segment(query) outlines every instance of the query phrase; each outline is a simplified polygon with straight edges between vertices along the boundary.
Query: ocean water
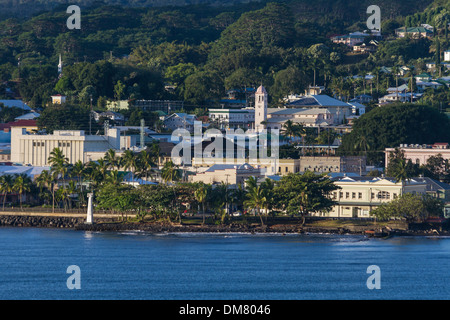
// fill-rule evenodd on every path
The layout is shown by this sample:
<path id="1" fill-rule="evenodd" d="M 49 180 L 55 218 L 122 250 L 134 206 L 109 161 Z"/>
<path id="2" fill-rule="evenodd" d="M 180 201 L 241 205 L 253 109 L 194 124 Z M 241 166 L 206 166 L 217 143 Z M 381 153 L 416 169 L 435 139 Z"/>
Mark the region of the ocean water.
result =
<path id="1" fill-rule="evenodd" d="M 141 232 L 90 232 L 69 230 L 22 228 L 0 228 L 0 299 L 81 300 L 115 299 L 126 300 L 327 300 L 390 300 L 399 299 L 406 300 L 449 299 L 450 238 L 416 237 L 396 237 L 388 239 L 375 239 L 362 236 L 314 234 L 304 235 L 252 234 L 198 234 L 194 233 L 156 234 Z M 380 289 L 368 289 L 367 282 L 372 273 L 368 273 L 368 267 L 374 265 L 379 268 L 377 281 Z M 71 282 L 79 284 L 79 289 L 69 289 L 68 282 L 69 277 Z M 78 272 L 68 271 L 68 266 L 78 266 Z"/>

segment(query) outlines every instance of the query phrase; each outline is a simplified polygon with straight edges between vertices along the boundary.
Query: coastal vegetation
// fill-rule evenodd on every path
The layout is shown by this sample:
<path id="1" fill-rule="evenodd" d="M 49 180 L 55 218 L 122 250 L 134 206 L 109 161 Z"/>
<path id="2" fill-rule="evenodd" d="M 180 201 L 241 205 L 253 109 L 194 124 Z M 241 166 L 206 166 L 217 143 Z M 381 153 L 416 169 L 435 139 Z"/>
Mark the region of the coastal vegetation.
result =
<path id="1" fill-rule="evenodd" d="M 94 192 L 96 209 L 124 214 L 131 213 L 138 216 L 141 222 L 150 217 L 153 220 L 181 221 L 181 214 L 202 216 L 202 222 L 227 223 L 234 215 L 244 216 L 249 215 L 258 216 L 263 226 L 269 217 L 280 215 L 301 218 L 302 224 L 310 214 L 329 210 L 335 203 L 328 195 L 337 188 L 327 175 L 317 175 L 311 172 L 286 175 L 278 183 L 267 178 L 262 182 L 251 176 L 245 184 L 232 187 L 226 184 L 218 184 L 190 183 L 183 177 L 179 168 L 169 161 L 163 167 L 160 173 L 163 183 L 152 183 L 151 174 L 158 170 L 155 164 L 160 160 L 155 148 L 148 148 L 146 152 L 134 153 L 128 150 L 120 157 L 112 150 L 108 151 L 102 159 L 83 164 L 80 160 L 73 165 L 68 164 L 67 159 L 59 148 L 55 148 L 49 158 L 50 169 L 42 171 L 33 182 L 28 176 L 1 175 L 1 193 L 3 197 L 3 210 L 8 196 L 18 192 L 18 200 L 22 209 L 22 195 L 26 193 L 27 206 L 43 206 L 51 207 L 53 212 L 57 208 L 69 209 L 74 208 L 85 210 L 87 203 L 87 194 Z M 138 185 L 132 184 L 135 178 L 143 179 L 144 184 Z"/>
<path id="2" fill-rule="evenodd" d="M 352 128 L 352 132 L 343 137 L 342 144 L 339 149 L 339 153 L 347 155 L 367 155 L 368 162 L 377 165 L 384 164 L 384 149 L 390 147 L 402 144 L 432 144 L 436 142 L 450 142 L 450 119 L 442 115 L 438 110 L 428 106 L 418 104 L 402 103 L 398 103 L 373 109 L 368 113 L 363 115 L 356 120 Z"/>
<path id="3" fill-rule="evenodd" d="M 330 195 L 340 188 L 325 174 L 318 174 L 311 172 L 289 174 L 276 181 L 267 178 L 261 181 L 251 176 L 243 185 L 192 183 L 187 181 L 181 170 L 171 162 L 167 162 L 159 172 L 156 165 L 159 160 L 158 147 L 154 146 L 139 154 L 128 150 L 118 157 L 113 149 L 106 152 L 103 158 L 84 164 L 80 161 L 70 165 L 60 148 L 55 148 L 49 158 L 50 169 L 42 171 L 34 181 L 26 175 L 0 175 L 0 192 L 2 196 L 2 207 L 5 211 L 17 204 L 23 210 L 23 198 L 28 211 L 32 207 L 47 207 L 53 212 L 57 209 L 66 211 L 70 209 L 87 210 L 87 193 L 93 193 L 95 210 L 121 214 L 123 223 L 128 221 L 127 215 L 132 215 L 137 222 L 180 222 L 191 217 L 203 225 L 220 224 L 225 225 L 237 220 L 242 221 L 257 218 L 263 228 L 271 218 L 287 217 L 301 225 L 305 224 L 306 218 L 318 213 L 329 211 L 336 203 Z M 441 216 L 443 211 L 443 201 L 427 196 L 405 194 L 390 202 L 379 206 L 372 214 L 379 221 L 394 219 L 402 219 L 408 222 L 420 222 L 431 216 Z M 391 159 L 394 167 L 398 166 L 398 162 L 402 159 L 401 153 L 394 153 Z M 407 181 L 410 177 L 408 173 L 395 175 L 400 181 Z M 152 182 L 154 175 L 161 175 L 160 183 Z M 436 159 L 427 164 L 427 168 L 431 170 Z M 136 178 L 142 179 L 143 184 L 134 184 Z"/>

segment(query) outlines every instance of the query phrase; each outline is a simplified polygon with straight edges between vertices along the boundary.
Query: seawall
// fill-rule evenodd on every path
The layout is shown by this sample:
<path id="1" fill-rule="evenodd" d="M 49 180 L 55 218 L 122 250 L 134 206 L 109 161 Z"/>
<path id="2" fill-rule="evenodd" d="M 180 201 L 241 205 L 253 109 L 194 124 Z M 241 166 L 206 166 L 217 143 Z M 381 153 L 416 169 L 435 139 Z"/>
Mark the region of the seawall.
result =
<path id="1" fill-rule="evenodd" d="M 25 212 L 21 213 L 13 212 L 0 212 L 0 227 L 28 227 L 51 228 L 65 228 L 74 229 L 78 226 L 84 224 L 86 220 L 86 214 L 68 214 L 46 213 L 35 213 Z M 95 222 L 106 222 L 116 220 L 118 219 L 115 217 L 99 217 L 93 220 Z"/>
<path id="2" fill-rule="evenodd" d="M 0 212 L 0 227 L 21 227 L 54 228 L 105 232 L 110 231 L 114 232 L 127 231 L 142 231 L 156 233 L 170 232 L 171 233 L 192 232 L 215 233 L 276 233 L 280 234 L 305 233 L 348 234 L 354 234 L 377 237 L 418 235 L 433 236 L 450 236 L 449 230 L 435 227 L 415 228 L 388 230 L 375 230 L 367 226 L 325 227 L 320 227 L 312 225 L 308 225 L 302 226 L 298 223 L 274 224 L 270 224 L 262 226 L 258 223 L 245 224 L 235 223 L 220 225 L 205 225 L 166 223 L 149 222 L 145 223 L 131 222 L 124 223 L 120 222 L 122 215 L 116 215 L 106 214 L 94 216 L 94 224 L 85 224 L 86 218 L 85 214 L 32 213 Z"/>

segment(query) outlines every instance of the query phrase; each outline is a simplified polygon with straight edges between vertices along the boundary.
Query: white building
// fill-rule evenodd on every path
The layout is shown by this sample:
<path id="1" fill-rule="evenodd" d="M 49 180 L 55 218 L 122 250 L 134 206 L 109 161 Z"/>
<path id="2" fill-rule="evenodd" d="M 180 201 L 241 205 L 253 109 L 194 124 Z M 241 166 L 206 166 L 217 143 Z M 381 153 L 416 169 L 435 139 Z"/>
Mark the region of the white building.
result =
<path id="1" fill-rule="evenodd" d="M 445 62 L 449 62 L 450 60 L 450 50 L 446 50 L 445 52 L 444 50 L 444 60 Z"/>
<path id="2" fill-rule="evenodd" d="M 80 160 L 84 163 L 91 161 L 95 161 L 104 156 L 104 154 L 108 149 L 120 150 L 120 130 L 116 129 L 111 129 L 107 130 L 107 135 L 86 135 L 83 130 L 59 130 L 50 135 L 33 134 L 19 127 L 11 127 L 11 162 L 19 164 L 35 166 L 49 166 L 48 159 L 52 151 L 56 148 L 60 148 L 66 157 L 71 165 Z"/>
<path id="3" fill-rule="evenodd" d="M 252 128 L 255 121 L 255 108 L 244 108 L 242 109 L 209 109 L 209 118 L 211 122 L 216 122 L 220 127 L 249 129 Z"/>
<path id="4" fill-rule="evenodd" d="M 52 103 L 55 104 L 62 104 L 66 103 L 66 96 L 59 94 L 55 94 L 57 95 L 53 95 L 51 96 L 52 100 Z"/>
<path id="5" fill-rule="evenodd" d="M 163 123 L 164 127 L 172 131 L 178 129 L 185 129 L 192 133 L 194 130 L 194 122 L 196 121 L 196 117 L 197 116 L 184 113 L 174 113 L 170 115 L 163 117 Z"/>
<path id="6" fill-rule="evenodd" d="M 398 182 L 388 178 L 354 178 L 346 177 L 335 181 L 335 184 L 342 188 L 331 193 L 331 198 L 339 203 L 334 206 L 330 212 L 325 212 L 315 215 L 319 216 L 332 217 L 361 218 L 369 218 L 372 210 L 381 205 L 389 202 L 406 193 L 417 194 L 426 194 L 427 190 L 427 183 L 423 180 L 418 180 L 411 179 L 410 181 Z"/>
<path id="7" fill-rule="evenodd" d="M 270 108 L 269 111 L 267 121 L 266 121 L 268 129 L 282 129 L 285 122 L 291 120 L 292 122 L 301 124 L 306 127 L 325 127 L 334 124 L 334 116 L 330 111 L 326 109 L 312 108 L 313 109 L 305 108 Z"/>
<path id="8" fill-rule="evenodd" d="M 333 98 L 327 95 L 308 95 L 287 105 L 286 108 L 300 108 L 317 109 L 328 110 L 332 116 L 333 122 L 334 125 L 338 125 L 343 123 L 344 119 L 351 115 L 352 115 L 352 106 L 349 104 L 339 100 Z"/>

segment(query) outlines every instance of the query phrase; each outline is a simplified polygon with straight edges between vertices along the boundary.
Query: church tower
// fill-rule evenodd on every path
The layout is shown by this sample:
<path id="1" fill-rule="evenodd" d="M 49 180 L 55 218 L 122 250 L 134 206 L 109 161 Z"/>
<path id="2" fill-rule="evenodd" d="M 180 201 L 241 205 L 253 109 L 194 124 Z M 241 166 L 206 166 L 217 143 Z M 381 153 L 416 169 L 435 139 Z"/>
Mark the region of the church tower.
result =
<path id="1" fill-rule="evenodd" d="M 63 64 L 62 63 L 62 58 L 60 53 L 59 57 L 58 72 L 60 78 L 62 75 L 62 68 Z"/>
<path id="2" fill-rule="evenodd" d="M 268 120 L 267 119 L 268 95 L 266 89 L 261 85 L 257 90 L 255 94 L 255 130 L 256 132 L 260 132 L 265 129 L 265 128 L 264 122 Z"/>

